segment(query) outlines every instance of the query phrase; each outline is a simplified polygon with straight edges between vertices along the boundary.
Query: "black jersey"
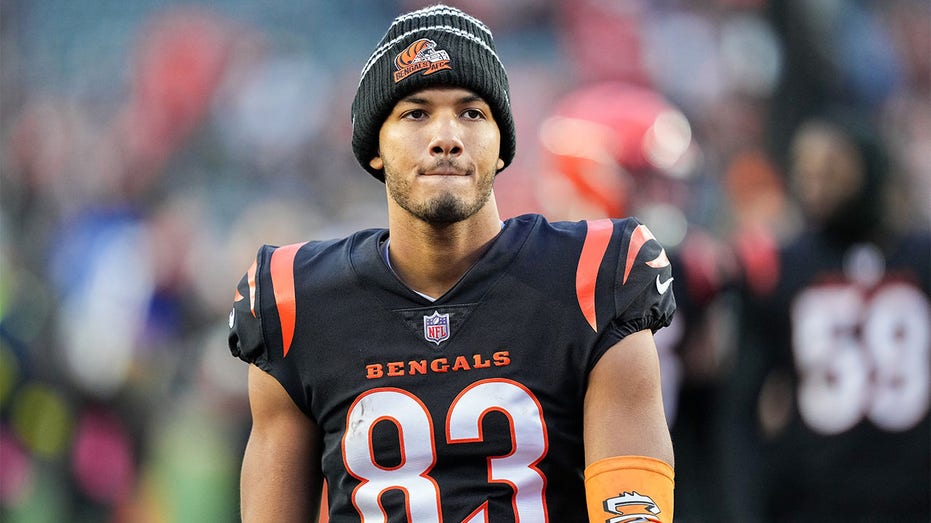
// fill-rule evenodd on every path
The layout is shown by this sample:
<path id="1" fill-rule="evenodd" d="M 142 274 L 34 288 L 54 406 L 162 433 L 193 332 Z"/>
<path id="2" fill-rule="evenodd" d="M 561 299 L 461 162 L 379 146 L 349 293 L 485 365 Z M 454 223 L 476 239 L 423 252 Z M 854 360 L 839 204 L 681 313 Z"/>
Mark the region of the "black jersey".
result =
<path id="1" fill-rule="evenodd" d="M 233 354 L 273 374 L 303 411 L 319 425 L 323 433 L 322 468 L 329 486 L 330 521 L 587 521 L 583 480 L 582 408 L 588 373 L 608 348 L 630 333 L 667 326 L 675 309 L 669 260 L 648 229 L 634 219 L 552 224 L 536 214 L 509 219 L 486 252 L 452 289 L 433 302 L 405 287 L 386 263 L 381 251 L 389 233 L 383 229 L 362 231 L 342 240 L 262 248 L 255 263 L 241 281 L 231 317 L 230 346 Z"/>
<path id="2" fill-rule="evenodd" d="M 762 511 L 779 521 L 930 521 L 931 491 L 931 419 L 928 412 L 931 399 L 931 318 L 929 307 L 931 238 L 925 233 L 879 246 L 869 243 L 845 244 L 817 234 L 805 234 L 778 252 L 771 274 L 779 275 L 747 302 L 739 364 L 735 369 L 735 394 L 745 397 L 744 408 L 764 406 L 760 414 L 733 415 L 732 419 L 763 419 L 762 460 L 759 464 Z M 747 461 L 741 461 L 737 467 L 748 471 Z"/>

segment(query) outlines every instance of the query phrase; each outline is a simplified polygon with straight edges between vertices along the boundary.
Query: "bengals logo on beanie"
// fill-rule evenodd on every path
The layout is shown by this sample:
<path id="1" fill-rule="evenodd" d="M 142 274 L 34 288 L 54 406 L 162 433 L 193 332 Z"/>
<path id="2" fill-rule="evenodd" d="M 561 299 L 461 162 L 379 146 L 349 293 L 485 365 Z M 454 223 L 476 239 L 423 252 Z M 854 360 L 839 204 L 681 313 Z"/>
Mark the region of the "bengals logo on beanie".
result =
<path id="1" fill-rule="evenodd" d="M 450 60 L 449 54 L 444 50 L 436 50 L 437 44 L 433 40 L 422 38 L 417 40 L 396 56 L 395 63 L 397 70 L 393 76 L 396 83 L 419 71 L 423 71 L 422 75 L 428 75 L 444 69 L 451 69 L 449 64 Z"/>
<path id="2" fill-rule="evenodd" d="M 458 9 L 442 5 L 436 5 L 399 16 L 395 19 L 361 71 L 359 84 L 352 106 L 352 149 L 360 165 L 379 180 L 384 181 L 384 173 L 371 167 L 368 162 L 377 155 L 379 130 L 397 102 L 416 91 L 439 86 L 459 87 L 473 91 L 488 104 L 499 127 L 501 138 L 499 153 L 505 167 L 512 161 L 515 151 L 515 131 L 510 103 L 507 73 L 495 49 L 492 33 L 482 22 Z"/>

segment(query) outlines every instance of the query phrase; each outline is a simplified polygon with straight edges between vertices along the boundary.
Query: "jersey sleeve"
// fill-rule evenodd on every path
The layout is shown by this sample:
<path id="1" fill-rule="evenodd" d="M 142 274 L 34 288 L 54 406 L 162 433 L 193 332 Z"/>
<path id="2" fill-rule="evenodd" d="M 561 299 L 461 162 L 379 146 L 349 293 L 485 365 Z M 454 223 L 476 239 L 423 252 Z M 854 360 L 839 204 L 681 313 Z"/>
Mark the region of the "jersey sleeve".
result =
<path id="1" fill-rule="evenodd" d="M 254 364 L 267 372 L 270 370 L 266 346 L 262 329 L 262 312 L 258 300 L 257 275 L 260 262 L 263 258 L 264 247 L 259 252 L 255 260 L 240 280 L 235 290 L 232 309 L 230 313 L 228 343 L 232 355 L 239 358 L 248 363 Z"/>
<path id="2" fill-rule="evenodd" d="M 665 250 L 646 226 L 634 219 L 614 221 L 615 234 L 620 240 L 617 245 L 619 249 L 614 280 L 612 284 L 614 315 L 602 336 L 601 350 L 605 350 L 628 335 L 638 331 L 648 329 L 654 332 L 669 325 L 677 308 L 672 287 L 673 269 Z"/>
<path id="3" fill-rule="evenodd" d="M 308 413 L 308 402 L 304 394 L 301 380 L 293 358 L 286 358 L 290 341 L 287 336 L 293 328 L 293 314 L 295 302 L 293 288 L 293 257 L 300 244 L 279 247 L 263 246 L 259 251 L 254 262 L 240 280 L 235 290 L 232 310 L 230 314 L 228 344 L 232 355 L 263 370 L 277 379 L 300 408 Z"/>

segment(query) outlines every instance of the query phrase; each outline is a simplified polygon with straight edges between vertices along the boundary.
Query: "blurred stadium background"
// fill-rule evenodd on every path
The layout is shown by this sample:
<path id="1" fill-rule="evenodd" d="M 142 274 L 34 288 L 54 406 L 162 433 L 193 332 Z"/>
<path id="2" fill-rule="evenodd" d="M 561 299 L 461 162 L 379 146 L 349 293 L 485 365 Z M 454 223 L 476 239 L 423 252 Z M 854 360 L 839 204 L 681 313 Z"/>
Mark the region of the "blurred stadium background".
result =
<path id="1" fill-rule="evenodd" d="M 244 367 L 226 349 L 227 317 L 235 284 L 261 243 L 281 244 L 340 235 L 385 223 L 383 187 L 357 166 L 350 150 L 349 108 L 361 67 L 394 15 L 432 2 L 412 0 L 235 0 L 188 2 L 169 0 L 4 0 L 0 6 L 0 454 L 0 519 L 11 522 L 217 522 L 238 520 L 238 468 L 249 426 Z M 736 230 L 759 223 L 785 235 L 793 226 L 792 201 L 783 188 L 781 158 L 791 133 L 804 118 L 827 103 L 855 107 L 875 121 L 896 168 L 891 189 L 901 198 L 896 220 L 925 225 L 931 217 L 931 9 L 926 1 L 710 0 L 450 0 L 488 23 L 509 72 L 518 134 L 518 158 L 499 178 L 498 200 L 505 216 L 541 211 L 560 217 L 585 217 L 589 211 L 638 214 L 673 249 L 692 227 L 725 244 Z M 599 142 L 591 128 L 574 126 L 620 103 L 633 113 L 616 116 L 610 149 L 582 150 Z M 591 181 L 590 194 L 614 197 L 563 199 L 565 180 L 581 169 Z M 625 171 L 626 178 L 598 177 L 599 167 Z M 730 349 L 724 345 L 703 357 L 718 358 Z"/>

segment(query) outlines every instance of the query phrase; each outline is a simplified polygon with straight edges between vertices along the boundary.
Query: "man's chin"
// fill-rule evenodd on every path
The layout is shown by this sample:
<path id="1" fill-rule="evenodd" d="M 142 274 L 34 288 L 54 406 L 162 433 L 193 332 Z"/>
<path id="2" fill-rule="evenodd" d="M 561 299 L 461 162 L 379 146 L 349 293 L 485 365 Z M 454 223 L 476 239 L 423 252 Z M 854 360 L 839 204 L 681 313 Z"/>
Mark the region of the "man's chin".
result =
<path id="1" fill-rule="evenodd" d="M 450 203 L 445 201 L 440 202 L 435 202 L 429 205 L 421 214 L 422 219 L 431 223 L 440 224 L 452 224 L 460 222 L 475 214 L 475 212 L 468 209 L 459 202 Z"/>

